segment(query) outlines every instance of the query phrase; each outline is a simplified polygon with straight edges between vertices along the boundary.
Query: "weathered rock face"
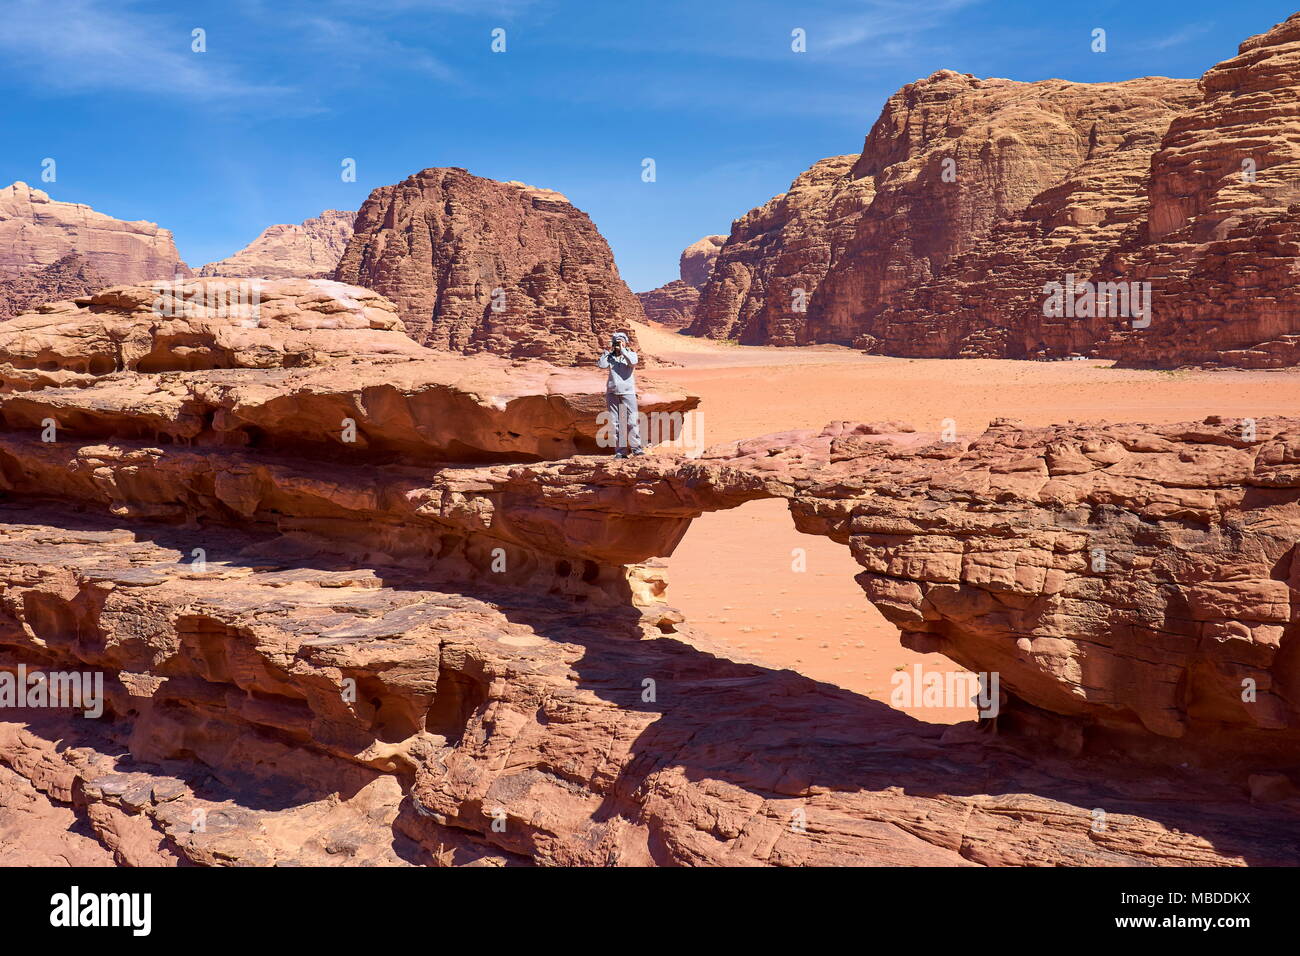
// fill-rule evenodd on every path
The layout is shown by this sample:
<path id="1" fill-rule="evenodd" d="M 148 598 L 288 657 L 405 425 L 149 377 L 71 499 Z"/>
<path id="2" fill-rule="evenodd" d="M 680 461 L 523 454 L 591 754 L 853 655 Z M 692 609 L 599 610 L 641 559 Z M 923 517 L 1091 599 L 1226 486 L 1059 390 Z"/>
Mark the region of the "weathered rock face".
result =
<path id="1" fill-rule="evenodd" d="M 1108 323 L 1097 329 L 1098 353 L 1127 365 L 1168 366 L 1183 364 L 1276 367 L 1300 364 L 1300 296 L 1295 283 L 1300 254 L 1300 150 L 1295 133 L 1300 123 L 1300 14 L 1241 45 L 1239 55 L 1210 69 L 1201 81 L 1202 102 L 1171 125 L 1152 163 L 1147 232 L 1115 250 L 1103 265 L 1103 273 L 1151 283 L 1153 297 L 1152 320 L 1144 329 L 1126 323 Z"/>
<path id="2" fill-rule="evenodd" d="M 170 284 L 160 298 L 191 306 L 202 288 L 205 305 L 165 321 L 140 317 L 143 290 L 113 289 L 0 328 L 0 672 L 97 672 L 104 683 L 99 716 L 91 706 L 0 711 L 0 831 L 44 834 L 41 852 L 71 862 L 128 864 L 1300 864 L 1300 823 L 1285 779 L 1300 735 L 1300 419 L 1025 429 L 1002 421 L 973 441 L 944 442 L 899 423 L 838 424 L 710 449 L 703 457 L 614 460 L 581 452 L 603 387 L 598 375 L 511 364 L 496 356 L 439 356 L 403 339 L 394 306 L 365 290 L 305 279 L 263 283 L 262 314 L 231 313 L 206 297 L 214 279 Z M 665 582 L 657 557 L 670 554 L 693 518 L 761 497 L 787 500 L 797 527 L 848 545 L 863 569 L 857 580 L 913 647 L 939 650 L 973 670 L 1000 674 L 1001 712 L 985 731 L 1031 730 L 1054 740 L 978 731 L 972 724 L 945 730 L 784 670 L 729 659 L 663 601 Z M 1263 769 L 1278 800 L 1247 804 L 1246 773 Z M 650 404 L 674 412 L 694 401 L 678 394 Z M 1093 832 L 1094 809 L 1115 822 Z"/>
<path id="3" fill-rule="evenodd" d="M 278 281 L 191 279 L 112 287 L 80 298 L 43 305 L 0 326 L 0 392 L 52 385 L 88 386 L 115 372 L 151 373 L 229 368 L 277 368 L 320 365 L 354 355 L 425 353 L 405 335 L 394 306 L 376 293 L 327 280 L 282 280 Z"/>
<path id="4" fill-rule="evenodd" d="M 90 266 L 86 260 L 76 253 L 72 253 L 33 273 L 27 273 L 0 281 L 0 321 L 28 311 L 43 304 L 66 300 L 91 293 L 112 284 Z"/>
<path id="5" fill-rule="evenodd" d="M 1300 54 L 1300 19 L 1294 18 L 1244 43 L 1238 56 L 1211 69 L 1200 82 L 1151 78 L 1112 84 L 980 80 L 944 71 L 906 87 L 891 99 L 848 170 L 842 156 L 816 165 L 786 194 L 737 221 L 697 310 L 694 333 L 757 343 L 842 342 L 885 354 L 919 357 L 1057 357 L 1074 354 L 1116 358 L 1123 364 L 1167 367 L 1185 364 L 1273 367 L 1297 364 L 1300 329 L 1293 274 L 1300 252 L 1295 128 L 1300 111 L 1296 61 Z M 1092 301 L 1060 315 L 1046 307 L 1049 283 L 1076 284 Z M 1138 315 L 1121 297 L 1148 282 L 1152 316 Z M 809 178 L 824 185 L 802 199 Z M 1098 304 L 1098 287 L 1113 297 L 1110 305 Z"/>
<path id="6" fill-rule="evenodd" d="M 940 729 L 794 673 L 729 661 L 706 642 L 679 633 L 646 640 L 636 624 L 544 594 L 497 589 L 489 602 L 380 564 L 340 563 L 283 550 L 285 539 L 225 530 L 140 526 L 23 503 L 0 507 L 0 658 L 7 664 L 104 672 L 105 713 L 95 720 L 64 710 L 7 711 L 0 727 L 0 818 L 15 821 L 17 860 L 135 865 L 756 865 L 1153 865 L 1295 864 L 1299 829 L 1287 805 L 1246 805 L 1238 792 L 1183 770 L 1158 771 L 1120 759 L 1089 763 L 1007 746 L 983 733 L 941 740 Z M 656 680 L 656 701 L 644 702 L 643 676 Z M 1097 807 L 1107 810 L 1108 827 L 1092 832 Z M 207 566 L 194 568 L 195 547 L 207 548 Z"/>
<path id="7" fill-rule="evenodd" d="M 4 404 L 0 417 L 33 426 L 50 417 L 84 437 L 147 436 L 176 443 L 306 450 L 342 461 L 399 458 L 405 461 L 534 460 L 598 451 L 598 414 L 604 411 L 604 372 L 568 370 L 541 363 L 515 364 L 494 355 L 452 356 L 419 346 L 406 335 L 392 303 L 371 291 L 328 280 L 246 280 L 200 279 L 115 288 L 18 317 L 0 328 L 0 392 L 24 392 Z M 647 380 L 641 384 L 642 409 L 667 416 L 670 426 L 699 402 L 694 396 Z"/>
<path id="8" fill-rule="evenodd" d="M 1024 208 L 999 217 L 990 228 L 923 279 L 896 291 L 863 330 L 859 343 L 882 353 L 924 357 L 1047 357 L 1087 351 L 1098 332 L 1088 318 L 1044 317 L 1045 286 L 1074 274 L 1081 285 L 1095 274 L 1110 249 L 1136 232 L 1144 212 L 1151 159 L 1169 122 L 1194 101 L 1195 90 L 1191 82 L 1153 79 L 1097 87 L 1071 84 L 1067 90 L 1041 89 L 1044 116 L 1058 103 L 1072 102 L 1073 147 L 1057 142 L 1050 150 L 1066 162 Z"/>
<path id="9" fill-rule="evenodd" d="M 1239 792 L 1202 774 L 1137 767 L 1131 758 L 1064 758 L 979 735 L 947 734 L 877 704 L 785 672 L 727 660 L 668 616 L 575 605 L 619 580 L 596 557 L 629 559 L 671 544 L 640 534 L 632 551 L 596 537 L 610 524 L 661 526 L 697 509 L 786 488 L 792 462 L 808 468 L 876 440 L 844 435 L 800 438 L 782 451 L 777 480 L 724 470 L 777 447 L 764 441 L 682 475 L 674 461 L 594 466 L 588 461 L 472 470 L 407 513 L 409 517 L 488 533 L 475 550 L 428 550 L 362 552 L 341 533 L 348 523 L 377 522 L 401 496 L 357 495 L 372 479 L 369 472 L 302 462 L 296 494 L 282 475 L 251 496 L 234 491 L 247 467 L 283 473 L 273 456 L 219 470 L 234 478 L 223 490 L 198 480 L 196 468 L 148 478 L 194 452 L 132 447 L 119 442 L 81 450 L 118 518 L 32 506 L 28 493 L 0 512 L 0 648 L 9 667 L 97 670 L 106 674 L 106 718 L 22 712 L 0 728 L 0 756 L 43 819 L 69 807 L 121 864 L 321 863 L 780 864 L 880 863 L 934 865 L 1293 863 L 1300 828 L 1286 806 L 1246 808 Z M 890 571 L 865 573 L 867 590 L 900 620 L 915 606 L 907 581 L 937 604 L 947 575 L 921 556 L 940 536 L 928 535 L 877 558 L 911 570 L 890 589 Z M 857 538 L 878 533 L 848 503 L 809 498 L 795 514 L 807 529 Z M 1007 603 L 981 620 L 1004 635 L 1031 584 L 1029 573 L 1008 573 L 994 551 L 981 583 Z M 557 529 L 548 553 L 508 547 L 499 582 L 487 546 L 502 528 Z M 1037 634 L 1018 667 L 1051 688 L 1072 676 L 1048 663 L 1066 654 Z M 245 531 L 224 529 L 220 501 L 243 503 Z M 1131 692 L 1120 659 L 1102 676 L 1121 697 Z M 6 477 L 36 443 L 11 442 L 4 452 Z M 1089 825 L 1099 805 L 1121 822 L 1096 835 Z M 430 587 L 431 568 L 463 583 Z M 656 680 L 656 702 L 644 702 L 644 675 Z M 222 824 L 195 829 L 199 810 Z M 1251 654 L 1243 645 L 1220 662 Z M 147 488 L 166 491 L 168 509 Z"/>
<path id="10" fill-rule="evenodd" d="M 171 232 L 147 221 L 124 222 L 98 212 L 85 205 L 52 200 L 49 195 L 20 181 L 0 190 L 0 280 L 37 273 L 73 253 L 84 259 L 91 269 L 110 283 L 134 283 L 191 274 L 187 266 L 179 259 Z"/>
<path id="11" fill-rule="evenodd" d="M 1191 238 L 1202 240 L 1226 235 L 1225 223 L 1262 214 L 1285 212 L 1300 199 L 1300 147 L 1293 135 L 1300 118 L 1300 78 L 1295 67 L 1300 60 L 1300 17 L 1298 13 L 1268 32 L 1245 40 L 1240 46 L 1238 55 L 1211 68 L 1201 81 L 1202 102 L 1172 123 L 1153 162 L 1150 196 L 1149 238 L 1160 241 L 1195 225 Z"/>
<path id="12" fill-rule="evenodd" d="M 917 649 L 937 650 L 975 670 L 997 672 L 1012 699 L 1046 712 L 1083 717 L 1083 733 L 1118 731 L 1156 748 L 1160 737 L 1220 755 L 1256 753 L 1291 762 L 1300 725 L 1300 686 L 1293 658 L 1300 611 L 1294 520 L 1300 512 L 1300 474 L 1295 453 L 1300 421 L 1280 418 L 1251 423 L 1211 419 L 1196 425 L 1023 428 L 999 422 L 972 443 L 927 443 L 933 436 L 901 435 L 890 439 L 833 428 L 819 436 L 748 442 L 705 456 L 746 472 L 760 463 L 768 488 L 788 497 L 799 529 L 845 541 L 866 570 L 857 578 L 870 598 Z"/>
<path id="13" fill-rule="evenodd" d="M 320 216 L 307 219 L 300 224 L 279 224 L 268 227 L 252 243 L 228 258 L 205 265 L 198 271 L 201 276 L 252 277 L 259 278 L 326 278 L 332 276 L 351 236 L 355 211 L 325 210 Z"/>
<path id="14" fill-rule="evenodd" d="M 1193 101 L 1192 81 L 1149 79 L 1115 84 L 1025 83 L 942 72 L 908 86 L 891 98 L 868 136 L 861 156 L 825 159 L 797 181 L 790 192 L 738 220 L 705 291 L 694 330 L 701 334 L 777 344 L 835 341 L 846 344 L 881 331 L 877 317 L 909 290 L 923 288 L 1003 223 L 1023 217 L 1062 226 L 1073 236 L 1122 222 L 1124 201 L 1141 190 L 1141 171 L 1178 108 Z M 951 323 L 936 337 L 930 324 L 914 349 L 895 335 L 879 348 L 901 354 L 957 354 L 962 334 L 952 334 Z M 1019 260 L 1009 255 L 1003 265 L 1019 268 Z"/>
<path id="15" fill-rule="evenodd" d="M 679 279 L 653 290 L 637 294 L 647 319 L 670 328 L 685 328 L 692 323 L 701 290 L 708 281 L 719 251 L 726 240 L 725 236 L 716 235 L 704 237 L 686 248 L 681 254 L 679 262 Z"/>
<path id="16" fill-rule="evenodd" d="M 867 178 L 852 180 L 848 177 L 856 159 L 849 155 L 822 160 L 794 181 L 790 190 L 738 219 L 714 266 L 708 283 L 702 291 L 690 332 L 717 338 L 734 338 L 746 344 L 801 344 L 807 341 L 807 302 L 831 266 L 832 248 L 846 241 L 853 221 L 869 206 L 874 193 L 874 180 Z"/>
<path id="17" fill-rule="evenodd" d="M 538 358 L 565 365 L 592 362 L 607 345 L 611 334 L 644 317 L 639 303 L 620 277 L 608 246 L 588 217 L 555 191 L 479 178 L 457 168 L 423 170 L 399 184 L 375 189 L 357 214 L 353 234 L 334 276 L 339 280 L 375 290 L 394 301 L 412 337 L 432 347 L 466 353 L 489 352 L 516 358 Z"/>
<path id="18" fill-rule="evenodd" d="M 722 235 L 711 235 L 704 237 L 687 247 L 682 253 L 679 259 L 679 274 L 682 281 L 698 289 L 707 283 L 718 254 L 727 237 Z"/>

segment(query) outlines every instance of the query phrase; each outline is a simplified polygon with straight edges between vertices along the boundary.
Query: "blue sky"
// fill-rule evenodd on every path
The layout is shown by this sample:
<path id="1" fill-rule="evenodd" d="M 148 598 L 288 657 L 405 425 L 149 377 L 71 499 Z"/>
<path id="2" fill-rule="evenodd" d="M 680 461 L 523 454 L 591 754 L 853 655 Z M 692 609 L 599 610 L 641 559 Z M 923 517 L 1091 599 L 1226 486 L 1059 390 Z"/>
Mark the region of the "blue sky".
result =
<path id="1" fill-rule="evenodd" d="M 900 86 L 944 67 L 983 76 L 1106 82 L 1146 75 L 1194 77 L 1294 11 L 1293 5 L 1263 0 L 1120 0 L 1092 3 L 982 0 L 743 0 L 623 2 L 619 0 L 226 0 L 188 3 L 127 0 L 0 0 L 0 181 L 23 180 L 123 219 L 150 219 L 174 231 L 182 256 L 194 266 L 231 254 L 272 223 L 300 221 L 326 208 L 356 209 L 370 190 L 431 166 L 462 166 L 479 175 L 558 189 L 591 216 L 611 244 L 624 279 L 638 292 L 675 278 L 679 250 L 704 234 L 729 232 L 731 220 L 785 189 L 796 175 L 822 156 L 857 152 L 886 98 Z M 57 161 L 57 182 L 41 183 L 41 162 L 49 156 Z M 1107 29 L 1107 53 L 1090 51 L 1095 27 Z M 791 52 L 791 30 L 806 30 L 807 53 Z M 194 28 L 206 30 L 207 53 L 190 51 Z M 491 52 L 492 29 L 506 30 L 506 53 Z M 341 181 L 340 162 L 356 159 L 356 182 Z M 657 181 L 640 179 L 645 157 L 656 160 Z"/>

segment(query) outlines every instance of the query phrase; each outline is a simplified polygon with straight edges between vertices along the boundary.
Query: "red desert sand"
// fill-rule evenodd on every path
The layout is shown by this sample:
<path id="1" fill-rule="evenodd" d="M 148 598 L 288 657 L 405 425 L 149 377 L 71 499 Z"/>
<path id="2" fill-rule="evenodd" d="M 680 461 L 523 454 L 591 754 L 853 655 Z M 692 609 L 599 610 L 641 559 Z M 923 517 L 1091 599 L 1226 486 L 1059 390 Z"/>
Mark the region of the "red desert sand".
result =
<path id="1" fill-rule="evenodd" d="M 653 376 L 702 396 L 704 445 L 789 429 L 819 428 L 831 421 L 905 421 L 922 430 L 937 430 L 950 417 L 961 435 L 979 434 L 995 417 L 1017 418 L 1032 426 L 1091 421 L 1160 423 L 1199 420 L 1208 415 L 1255 418 L 1291 414 L 1300 404 L 1300 370 L 1198 371 L 1147 371 L 1114 369 L 1110 361 L 918 360 L 872 356 L 837 346 L 790 348 L 740 346 L 688 337 L 660 327 L 637 326 L 643 349 L 670 366 L 654 368 Z M 766 500 L 698 517 L 668 562 L 668 601 L 682 610 L 688 621 L 747 658 L 800 673 L 889 703 L 896 671 L 953 671 L 961 668 L 940 654 L 918 654 L 900 645 L 898 633 L 864 597 L 853 576 L 861 570 L 847 550 L 826 538 L 797 533 L 782 501 Z M 975 717 L 975 707 L 903 707 L 899 708 L 922 720 L 950 723 Z M 795 549 L 805 549 L 806 571 L 794 571 Z"/>

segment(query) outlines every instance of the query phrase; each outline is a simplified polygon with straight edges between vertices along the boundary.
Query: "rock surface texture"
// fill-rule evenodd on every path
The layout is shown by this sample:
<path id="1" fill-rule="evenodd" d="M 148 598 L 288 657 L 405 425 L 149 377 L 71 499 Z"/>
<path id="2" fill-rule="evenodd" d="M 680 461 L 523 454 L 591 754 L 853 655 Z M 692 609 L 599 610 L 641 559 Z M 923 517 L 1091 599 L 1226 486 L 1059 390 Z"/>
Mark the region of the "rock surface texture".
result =
<path id="1" fill-rule="evenodd" d="M 679 278 L 659 288 L 637 294 L 647 319 L 670 328 L 680 329 L 688 327 L 693 320 L 701 289 L 707 284 L 719 251 L 728 237 L 717 235 L 704 237 L 686 248 L 681 254 L 679 262 Z"/>
<path id="2" fill-rule="evenodd" d="M 619 276 L 610 248 L 587 216 L 555 191 L 476 177 L 459 168 L 433 168 L 417 173 L 400 183 L 375 189 L 358 212 L 352 237 L 333 277 L 377 291 L 395 302 L 412 338 L 431 347 L 465 353 L 489 352 L 514 358 L 537 358 L 563 365 L 593 363 L 615 330 L 632 331 L 628 323 L 644 319 L 639 302 Z"/>
<path id="3" fill-rule="evenodd" d="M 203 266 L 199 271 L 200 276 L 251 277 L 260 278 L 329 278 L 333 273 L 352 234 L 352 226 L 356 215 L 354 211 L 326 210 L 317 217 L 310 218 L 299 224 L 279 224 L 268 227 L 253 242 L 230 257 Z"/>
<path id="4" fill-rule="evenodd" d="M 1172 426 L 994 426 L 976 439 L 947 442 L 898 423 L 841 423 L 716 447 L 698 459 L 585 455 L 602 385 L 597 376 L 484 356 L 433 355 L 404 336 L 394 305 L 362 289 L 306 279 L 264 283 L 257 312 L 231 310 L 206 293 L 234 280 L 175 282 L 162 302 L 193 307 L 187 315 L 143 318 L 144 289 L 117 288 L 0 327 L 0 671 L 101 673 L 104 713 L 44 707 L 0 710 L 0 859 L 28 862 L 173 866 L 186 864 L 557 865 L 1080 865 L 1300 863 L 1300 819 L 1288 786 L 1300 724 L 1297 646 L 1300 419 Z M 700 513 L 773 496 L 787 501 L 797 528 L 845 543 L 863 569 L 857 581 L 913 647 L 940 650 L 975 671 L 999 671 L 1005 699 L 995 720 L 942 728 L 796 674 L 729 657 L 665 602 L 664 556 Z M 695 399 L 665 390 L 649 407 L 685 413 Z"/>
<path id="5" fill-rule="evenodd" d="M 1102 84 L 984 80 L 944 70 L 905 87 L 889 100 L 858 155 L 824 160 L 796 180 L 790 191 L 737 220 L 705 287 L 691 329 L 694 334 L 780 345 L 835 341 L 898 356 L 1052 358 L 1075 354 L 1114 358 L 1127 365 L 1168 367 L 1186 364 L 1267 367 L 1297 364 L 1300 322 L 1295 276 L 1300 257 L 1300 161 L 1294 133 L 1300 118 L 1300 21 L 1300 14 L 1241 45 L 1239 55 L 1210 69 L 1200 81 L 1153 78 Z M 1089 303 L 1053 315 L 1048 284 L 1069 282 L 1087 292 Z M 1140 315 L 1123 297 L 1149 283 L 1150 313 Z"/>
<path id="6" fill-rule="evenodd" d="M 180 260 L 170 232 L 146 221 L 126 222 L 98 212 L 85 205 L 52 200 L 49 195 L 20 181 L 0 190 L 0 280 L 34 276 L 73 253 L 81 257 L 90 270 L 110 283 L 134 283 L 190 275 L 190 269 Z"/>
<path id="7" fill-rule="evenodd" d="M 7 319 L 45 304 L 87 295 L 112 284 L 95 270 L 86 260 L 76 253 L 71 253 L 37 271 L 0 280 L 0 320 Z"/>
<path id="8" fill-rule="evenodd" d="M 64 428 L 107 437 L 150 436 L 173 443 L 311 450 L 336 459 L 385 457 L 419 461 L 548 459 L 599 450 L 597 414 L 605 409 L 603 371 L 571 370 L 539 362 L 515 363 L 495 355 L 453 356 L 420 346 L 407 336 L 393 304 L 374 292 L 329 280 L 259 280 L 193 279 L 145 286 L 117 287 L 18 317 L 0 327 L 0 392 L 23 392 L 6 402 L 0 416 L 29 417 L 32 425 L 52 416 Z M 648 414 L 682 415 L 699 402 L 692 395 L 648 381 L 641 383 L 641 405 Z"/>

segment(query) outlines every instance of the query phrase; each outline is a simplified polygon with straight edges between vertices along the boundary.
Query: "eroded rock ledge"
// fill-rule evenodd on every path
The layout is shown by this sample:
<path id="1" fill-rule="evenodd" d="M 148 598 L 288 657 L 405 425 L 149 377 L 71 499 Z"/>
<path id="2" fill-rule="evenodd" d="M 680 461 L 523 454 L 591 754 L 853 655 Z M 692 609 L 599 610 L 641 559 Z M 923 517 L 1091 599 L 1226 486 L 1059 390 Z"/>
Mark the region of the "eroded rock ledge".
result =
<path id="1" fill-rule="evenodd" d="M 0 376 L 13 389 L 0 402 L 0 667 L 103 672 L 108 705 L 99 720 L 56 710 L 0 714 L 0 859 L 23 859 L 25 829 L 41 835 L 44 860 L 90 863 L 739 864 L 873 863 L 968 864 L 1300 863 L 1291 784 L 1296 739 L 1295 536 L 1300 478 L 1300 419 L 1027 429 L 1001 421 L 973 441 L 945 442 L 897 423 L 832 425 L 713 448 L 701 459 L 576 457 L 592 393 L 492 359 L 482 380 L 516 385 L 464 388 L 384 320 L 384 300 L 343 309 L 340 328 L 319 328 L 318 283 L 301 283 L 291 297 L 310 348 L 247 350 L 222 323 L 183 332 L 201 363 L 160 370 L 129 356 L 172 354 L 157 343 L 177 327 L 134 316 L 105 324 L 105 302 L 55 308 L 57 335 L 33 320 L 0 327 Z M 998 670 L 1007 699 L 996 722 L 946 731 L 845 691 L 726 656 L 667 605 L 657 557 L 670 553 L 694 516 L 766 496 L 786 499 L 798 528 L 845 543 L 864 569 L 857 580 L 912 646 L 939 650 L 973 670 Z M 558 444 L 536 444 L 523 386 L 544 390 Z M 85 362 L 98 333 L 137 344 L 106 368 Z M 472 437 L 455 446 L 430 419 L 466 406 Z M 345 451 L 328 434 L 345 408 L 366 443 Z M 462 403 L 419 404 L 414 396 L 440 391 Z M 274 364 L 289 352 L 312 360 L 289 370 Z M 1004 731 L 1033 726 L 1053 742 Z"/>
<path id="2" fill-rule="evenodd" d="M 120 864 L 756 864 L 1080 865 L 1294 863 L 1300 828 L 1286 804 L 1248 806 L 1239 786 L 1186 770 L 1150 770 L 1111 758 L 1070 759 L 986 734 L 924 724 L 868 699 L 783 671 L 728 659 L 703 638 L 684 633 L 649 640 L 638 618 L 513 589 L 434 588 L 404 568 L 339 566 L 281 549 L 283 539 L 213 528 L 203 533 L 215 559 L 202 574 L 188 563 L 194 532 L 157 525 L 129 531 L 105 517 L 22 505 L 0 507 L 3 658 L 49 669 L 93 666 L 107 673 L 108 713 L 97 721 L 50 711 L 10 715 L 0 727 L 0 763 L 50 808 L 68 808 L 103 847 L 102 856 Z M 6 801 L 0 821 L 21 833 L 36 812 Z"/>

